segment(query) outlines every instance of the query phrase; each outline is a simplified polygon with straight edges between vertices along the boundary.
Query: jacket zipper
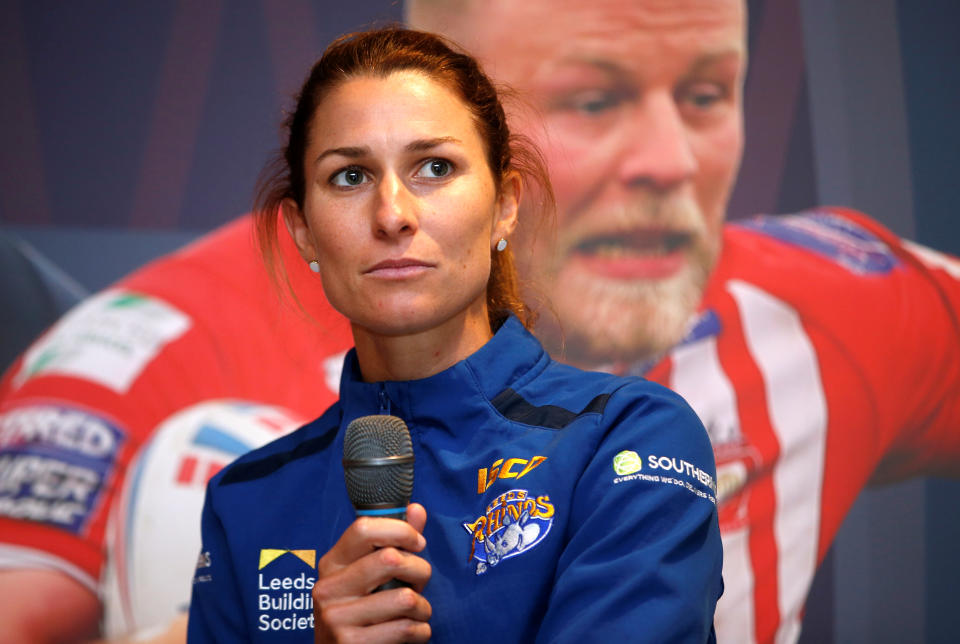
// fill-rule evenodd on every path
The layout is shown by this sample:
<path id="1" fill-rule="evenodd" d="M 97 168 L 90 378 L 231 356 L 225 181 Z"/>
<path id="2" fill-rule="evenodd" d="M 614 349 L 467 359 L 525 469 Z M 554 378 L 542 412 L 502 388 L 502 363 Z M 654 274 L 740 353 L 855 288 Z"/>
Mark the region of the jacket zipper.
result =
<path id="1" fill-rule="evenodd" d="M 381 382 L 378 394 L 379 402 L 379 414 L 384 415 L 390 415 L 391 411 L 391 407 L 390 400 L 385 390 L 385 387 Z"/>

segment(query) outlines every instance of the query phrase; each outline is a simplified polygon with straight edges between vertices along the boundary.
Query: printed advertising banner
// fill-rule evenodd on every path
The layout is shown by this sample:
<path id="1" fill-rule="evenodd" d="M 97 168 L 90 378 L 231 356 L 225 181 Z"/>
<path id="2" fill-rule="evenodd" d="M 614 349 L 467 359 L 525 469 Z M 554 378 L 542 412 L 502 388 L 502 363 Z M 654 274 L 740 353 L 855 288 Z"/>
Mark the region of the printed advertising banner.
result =
<path id="1" fill-rule="evenodd" d="M 6 97 L 0 109 L 0 260 L 3 266 L 0 407 L 0 572 L 19 569 L 60 571 L 103 607 L 105 637 L 161 632 L 182 616 L 199 547 L 199 510 L 206 480 L 233 458 L 318 415 L 335 400 L 343 356 L 352 343 L 348 325 L 332 308 L 281 226 L 281 255 L 299 305 L 277 295 L 253 240 L 250 212 L 261 173 L 281 146 L 281 126 L 313 61 L 334 38 L 349 31 L 397 23 L 440 33 L 475 55 L 506 92 L 510 127 L 536 144 L 547 163 L 556 203 L 556 218 L 543 218 L 544 195 L 534 187 L 525 195 L 520 228 L 510 243 L 529 299 L 543 305 L 537 334 L 551 354 L 578 367 L 649 378 L 682 394 L 701 418 L 713 444 L 718 474 L 712 483 L 724 545 L 724 585 L 714 624 L 720 642 L 860 642 L 949 641 L 960 576 L 960 482 L 960 227 L 954 214 L 960 195 L 953 169 L 960 166 L 960 88 L 956 82 L 960 9 L 950 0 L 833 2 L 829 0 L 421 0 L 336 3 L 325 0 L 208 0 L 170 3 L 3 3 L 0 10 L 0 73 Z M 672 463 L 626 451 L 614 466 L 622 477 L 667 476 Z M 277 549 L 263 566 L 310 567 L 321 553 Z M 484 468 L 480 486 L 540 464 L 516 459 Z M 171 565 L 147 565 L 159 548 Z"/>

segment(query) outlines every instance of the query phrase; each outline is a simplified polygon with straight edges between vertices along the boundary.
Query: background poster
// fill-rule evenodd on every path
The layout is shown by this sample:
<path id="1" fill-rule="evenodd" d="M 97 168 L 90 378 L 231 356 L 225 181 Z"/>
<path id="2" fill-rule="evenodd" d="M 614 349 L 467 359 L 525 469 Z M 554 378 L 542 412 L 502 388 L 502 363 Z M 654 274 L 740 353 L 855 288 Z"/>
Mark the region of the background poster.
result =
<path id="1" fill-rule="evenodd" d="M 97 290 L 137 265 L 249 210 L 257 173 L 278 143 L 279 118 L 313 58 L 335 34 L 402 18 L 397 0 L 357 3 L 257 0 L 152 3 L 76 2 L 10 2 L 0 3 L 0 80 L 5 94 L 0 110 L 0 227 L 25 240 L 77 281 L 77 288 Z M 745 93 L 746 148 L 728 217 L 797 211 L 816 204 L 846 205 L 865 211 L 899 234 L 941 250 L 960 255 L 960 225 L 954 213 L 960 190 L 953 173 L 960 164 L 960 89 L 955 78 L 960 56 L 958 5 L 950 0 L 851 0 L 754 0 L 748 3 L 750 64 Z M 960 559 L 952 545 L 960 539 L 959 484 L 945 481 L 916 481 L 867 492 L 854 508 L 814 586 L 803 641 L 945 641 L 960 576 Z"/>

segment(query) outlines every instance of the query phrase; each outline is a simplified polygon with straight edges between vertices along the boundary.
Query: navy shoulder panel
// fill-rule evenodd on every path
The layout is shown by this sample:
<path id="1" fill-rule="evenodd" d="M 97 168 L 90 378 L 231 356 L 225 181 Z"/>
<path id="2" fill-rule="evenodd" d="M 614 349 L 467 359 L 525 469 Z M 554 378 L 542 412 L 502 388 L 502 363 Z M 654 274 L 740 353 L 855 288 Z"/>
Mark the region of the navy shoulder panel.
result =
<path id="1" fill-rule="evenodd" d="M 258 479 L 269 475 L 290 463 L 325 450 L 333 442 L 338 430 L 338 425 L 334 425 L 320 435 L 300 442 L 292 449 L 249 460 L 237 462 L 229 466 L 218 484 L 222 486 Z M 257 456 L 255 451 L 252 456 Z"/>
<path id="2" fill-rule="evenodd" d="M 855 274 L 889 273 L 899 263 L 889 246 L 872 232 L 851 219 L 829 210 L 814 210 L 793 215 L 775 216 L 759 216 L 735 222 L 730 225 L 755 231 L 789 244 L 809 250 L 830 260 Z"/>
<path id="3" fill-rule="evenodd" d="M 528 425 L 557 430 L 562 429 L 581 416 L 593 413 L 602 414 L 610 397 L 608 393 L 597 395 L 591 400 L 580 411 L 574 411 L 553 405 L 535 406 L 510 387 L 496 396 L 491 403 L 503 416 L 512 421 Z"/>

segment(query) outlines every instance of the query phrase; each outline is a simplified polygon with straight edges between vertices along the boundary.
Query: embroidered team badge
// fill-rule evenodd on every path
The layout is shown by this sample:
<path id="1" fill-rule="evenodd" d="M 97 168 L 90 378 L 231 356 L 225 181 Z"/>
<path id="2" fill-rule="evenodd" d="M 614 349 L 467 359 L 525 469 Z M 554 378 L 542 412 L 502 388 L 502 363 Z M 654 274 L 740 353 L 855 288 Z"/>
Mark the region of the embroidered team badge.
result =
<path id="1" fill-rule="evenodd" d="M 549 532 L 554 520 L 554 507 L 548 495 L 536 496 L 524 489 L 513 489 L 498 496 L 487 507 L 485 513 L 471 522 L 461 524 L 471 537 L 469 561 L 476 561 L 476 574 L 484 574 L 490 566 L 496 566 L 504 560 L 524 553 L 542 542 Z"/>

